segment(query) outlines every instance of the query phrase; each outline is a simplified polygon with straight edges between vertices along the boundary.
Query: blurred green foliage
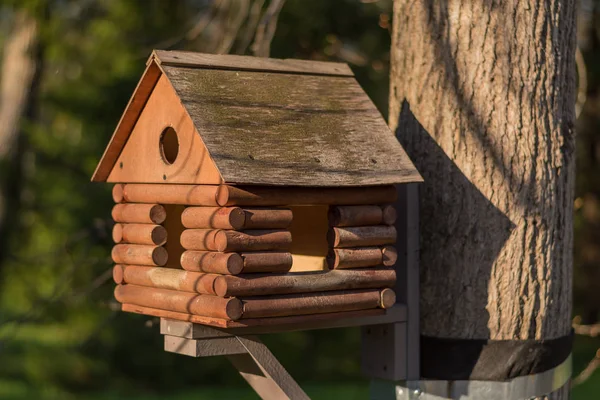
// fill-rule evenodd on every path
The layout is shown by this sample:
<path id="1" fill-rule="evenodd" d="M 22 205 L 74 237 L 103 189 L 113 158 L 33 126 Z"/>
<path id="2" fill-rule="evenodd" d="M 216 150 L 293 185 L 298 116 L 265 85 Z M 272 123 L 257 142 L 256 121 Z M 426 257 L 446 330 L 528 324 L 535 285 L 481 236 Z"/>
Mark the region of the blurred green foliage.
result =
<path id="1" fill-rule="evenodd" d="M 22 161 L 22 192 L 11 194 L 19 204 L 9 235 L 0 239 L 7 254 L 0 255 L 0 368 L 0 398 L 98 398 L 154 399 L 162 393 L 182 393 L 168 398 L 255 398 L 248 389 L 234 389 L 245 383 L 222 358 L 196 360 L 163 352 L 156 318 L 121 313 L 112 298 L 110 216 L 111 201 L 109 185 L 88 182 L 153 48 L 173 48 L 213 52 L 216 40 L 223 37 L 218 20 L 205 26 L 201 34 L 190 35 L 206 14 L 225 21 L 210 0 L 161 1 L 157 0 L 5 0 L 0 6 L 0 50 L 11 33 L 15 13 L 25 10 L 35 16 L 39 22 L 42 73 L 39 97 L 35 99 L 36 118 L 22 121 L 22 131 L 27 139 Z M 351 0 L 325 1 L 286 0 L 271 48 L 272 57 L 343 61 L 350 64 L 357 77 L 385 117 L 387 109 L 391 15 L 391 0 L 367 1 Z M 576 210 L 577 242 L 576 309 L 589 323 L 598 319 L 598 278 L 600 215 L 596 198 L 600 194 L 599 169 L 596 160 L 599 112 L 597 97 L 600 73 L 598 34 L 595 30 L 584 54 L 588 68 L 588 99 L 578 126 L 581 138 L 578 145 L 579 169 Z M 307 384 L 307 391 L 316 398 L 365 398 L 367 383 L 359 374 L 359 331 L 352 328 L 265 336 L 265 342 L 296 379 Z M 596 339 L 581 339 L 575 353 L 575 369 L 581 371 L 598 346 Z M 574 398 L 586 399 L 599 388 L 598 374 L 574 390 Z M 0 159 L 0 181 L 10 178 L 6 162 Z M 221 385 L 221 389 L 196 392 L 192 388 Z M 238 38 L 234 50 L 244 41 Z M 330 384 L 342 380 L 344 385 Z"/>
<path id="2" fill-rule="evenodd" d="M 110 216 L 112 204 L 109 185 L 89 183 L 89 179 L 145 66 L 145 62 L 152 49 L 165 44 L 188 50 L 206 50 L 206 36 L 186 41 L 185 35 L 212 6 L 211 1 L 183 1 L 85 0 L 79 1 L 33 0 L 4 3 L 0 11 L 0 46 L 10 34 L 14 14 L 24 8 L 36 16 L 40 27 L 42 75 L 36 118 L 22 122 L 27 144 L 24 156 L 23 192 L 19 199 L 20 207 L 9 236 L 0 239 L 8 242 L 8 251 L 0 271 L 0 397 L 8 396 L 11 389 L 27 387 L 29 393 L 67 398 L 68 394 L 80 398 L 83 392 L 109 390 L 125 397 L 176 390 L 208 383 L 242 385 L 242 380 L 223 359 L 195 360 L 163 352 L 156 319 L 120 313 L 112 298 Z M 381 16 L 390 15 L 391 1 L 366 4 L 356 1 L 312 2 L 309 8 L 304 1 L 289 0 L 279 17 L 278 32 L 272 45 L 272 56 L 353 61 L 353 68 L 382 111 L 386 110 L 390 37 L 387 27 L 379 27 Z M 268 336 L 265 340 L 294 376 L 301 380 L 343 380 L 358 377 L 358 330 L 333 330 Z"/>

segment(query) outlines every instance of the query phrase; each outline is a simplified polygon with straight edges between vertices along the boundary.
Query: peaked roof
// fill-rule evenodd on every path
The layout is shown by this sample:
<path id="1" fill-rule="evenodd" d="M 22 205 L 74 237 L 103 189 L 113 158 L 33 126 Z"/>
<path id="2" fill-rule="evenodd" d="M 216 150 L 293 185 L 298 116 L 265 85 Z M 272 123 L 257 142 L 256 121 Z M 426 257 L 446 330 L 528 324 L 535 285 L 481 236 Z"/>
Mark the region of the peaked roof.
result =
<path id="1" fill-rule="evenodd" d="M 346 64 L 297 60 L 283 60 L 227 55 L 212 55 L 175 51 L 154 51 L 148 62 L 148 66 L 138 85 L 94 174 L 92 181 L 105 181 L 113 167 L 159 77 L 165 73 L 187 111 L 225 183 L 238 184 L 304 186 L 359 186 L 419 182 L 423 180 L 372 102 L 354 78 L 352 72 Z"/>

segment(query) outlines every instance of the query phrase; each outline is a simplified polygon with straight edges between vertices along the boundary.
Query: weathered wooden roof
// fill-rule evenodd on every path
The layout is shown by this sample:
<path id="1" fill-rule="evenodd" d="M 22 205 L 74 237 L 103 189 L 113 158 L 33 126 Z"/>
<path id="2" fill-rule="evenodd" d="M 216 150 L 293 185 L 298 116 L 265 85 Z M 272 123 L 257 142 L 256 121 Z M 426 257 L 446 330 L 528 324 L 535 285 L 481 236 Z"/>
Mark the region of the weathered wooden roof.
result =
<path id="1" fill-rule="evenodd" d="M 187 111 L 225 182 L 235 184 L 306 186 L 359 186 L 417 182 L 423 180 L 376 108 L 354 78 L 350 69 L 344 64 L 293 60 L 260 59 L 252 57 L 198 54 L 185 52 L 155 51 L 149 62 L 149 79 L 155 82 L 152 67 L 155 63 L 169 80 Z M 105 180 L 117 157 L 124 143 L 123 136 L 132 128 L 127 126 L 116 131 L 92 180 Z M 135 94 L 119 125 L 134 118 L 126 116 L 135 100 Z M 137 88 L 145 88 L 144 77 Z"/>

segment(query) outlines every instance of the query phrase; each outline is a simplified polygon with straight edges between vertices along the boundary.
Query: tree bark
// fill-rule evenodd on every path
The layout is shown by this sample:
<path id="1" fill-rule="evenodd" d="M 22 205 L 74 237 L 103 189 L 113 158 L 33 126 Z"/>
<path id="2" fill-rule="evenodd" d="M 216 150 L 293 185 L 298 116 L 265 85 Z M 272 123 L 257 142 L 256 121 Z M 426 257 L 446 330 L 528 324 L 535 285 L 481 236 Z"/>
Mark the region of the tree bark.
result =
<path id="1" fill-rule="evenodd" d="M 393 38 L 391 58 L 390 124 L 426 181 L 421 189 L 421 334 L 438 337 L 509 339 L 554 338 L 569 334 L 571 325 L 574 161 L 576 11 L 574 1 L 560 0 L 508 0 L 503 2 L 455 0 L 395 0 Z M 553 399 L 568 398 L 568 386 L 551 395 Z"/>
<path id="2" fill-rule="evenodd" d="M 26 138 L 23 132 L 23 120 L 34 121 L 37 108 L 41 66 L 41 46 L 39 42 L 39 32 L 38 21 L 26 9 L 15 11 L 13 28 L 6 41 L 3 53 L 0 80 L 0 215 L 0 283 L 2 279 L 2 269 L 4 261 L 8 255 L 9 242 L 12 236 L 10 233 L 19 230 L 15 227 L 20 206 L 21 189 L 23 184 L 23 159 L 26 147 Z"/>

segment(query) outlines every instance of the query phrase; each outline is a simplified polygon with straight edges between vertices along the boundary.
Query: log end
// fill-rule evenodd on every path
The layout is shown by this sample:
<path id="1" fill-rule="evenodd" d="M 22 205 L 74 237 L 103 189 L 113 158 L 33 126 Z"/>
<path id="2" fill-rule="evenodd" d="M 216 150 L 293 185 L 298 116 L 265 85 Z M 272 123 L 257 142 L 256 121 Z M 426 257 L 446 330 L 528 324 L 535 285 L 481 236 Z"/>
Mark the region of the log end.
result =
<path id="1" fill-rule="evenodd" d="M 112 273 L 113 279 L 116 284 L 122 284 L 124 281 L 124 266 L 122 265 L 114 265 Z"/>
<path id="2" fill-rule="evenodd" d="M 124 303 L 124 300 L 122 296 L 122 291 L 123 285 L 120 284 L 116 286 L 113 293 L 114 294 L 114 298 L 120 303 Z"/>
<path id="3" fill-rule="evenodd" d="M 382 207 L 382 219 L 384 224 L 389 225 L 393 225 L 396 221 L 397 217 L 397 213 L 395 208 L 394 207 L 390 205 L 385 205 L 387 206 Z"/>
<path id="4" fill-rule="evenodd" d="M 241 273 L 243 269 L 244 265 L 244 262 L 242 257 L 237 253 L 230 253 L 228 256 L 226 266 L 227 264 L 227 269 L 231 275 L 237 275 Z"/>
<path id="5" fill-rule="evenodd" d="M 329 269 L 334 269 L 338 267 L 339 263 L 339 257 L 335 249 L 330 249 L 326 258 L 327 265 Z"/>
<path id="6" fill-rule="evenodd" d="M 122 184 L 116 184 L 113 186 L 112 193 L 112 197 L 115 203 L 120 203 L 124 202 L 124 185 Z"/>
<path id="7" fill-rule="evenodd" d="M 229 190 L 228 186 L 224 185 L 220 185 L 217 190 L 216 193 L 216 201 L 219 206 L 224 206 L 228 205 L 229 199 Z"/>
<path id="8" fill-rule="evenodd" d="M 328 230 L 327 235 L 327 241 L 330 247 L 337 247 L 339 244 L 339 235 L 337 231 L 337 228 L 333 227 L 332 227 Z"/>
<path id="9" fill-rule="evenodd" d="M 238 320 L 242 317 L 243 313 L 243 305 L 242 301 L 236 298 L 230 298 L 227 303 L 226 306 L 226 315 L 232 320 Z"/>
<path id="10" fill-rule="evenodd" d="M 117 246 L 113 246 L 112 250 L 111 251 L 111 257 L 114 262 L 117 263 L 119 262 L 119 250 Z"/>
<path id="11" fill-rule="evenodd" d="M 223 231 L 215 229 L 186 229 L 181 233 L 180 238 L 180 243 L 183 248 L 187 250 L 210 250 L 212 251 L 217 250 L 215 242 L 215 238 L 218 233 Z"/>
<path id="12" fill-rule="evenodd" d="M 385 246 L 382 250 L 382 262 L 384 266 L 394 266 L 397 260 L 397 250 L 392 246 Z"/>
<path id="13" fill-rule="evenodd" d="M 161 247 L 155 247 L 152 251 L 152 261 L 158 266 L 163 266 L 167 263 L 168 259 L 168 253 L 166 249 L 164 247 L 160 246 Z"/>
<path id="14" fill-rule="evenodd" d="M 226 297 L 227 295 L 227 280 L 224 276 L 219 276 L 215 278 L 213 285 L 213 289 L 216 295 L 220 297 Z"/>
<path id="15" fill-rule="evenodd" d="M 396 297 L 395 293 L 392 289 L 386 288 L 387 289 L 383 289 L 380 293 L 380 307 L 386 309 L 392 307 L 396 302 Z"/>
<path id="16" fill-rule="evenodd" d="M 116 243 L 120 243 L 123 239 L 123 228 L 121 224 L 116 224 L 113 226 L 112 235 L 113 241 Z"/>
<path id="17" fill-rule="evenodd" d="M 229 214 L 229 222 L 232 227 L 236 230 L 240 230 L 244 228 L 246 221 L 246 214 L 243 209 L 242 209 L 238 207 L 234 207 Z M 217 191 L 217 195 L 218 197 L 218 193 Z"/>
<path id="18" fill-rule="evenodd" d="M 167 240 L 167 230 L 162 226 L 158 225 L 152 229 L 151 236 L 152 243 L 159 246 L 165 244 Z M 114 236 L 114 230 L 113 232 L 113 238 Z"/>
<path id="19" fill-rule="evenodd" d="M 156 204 L 152 207 L 150 211 L 150 218 L 153 223 L 158 224 L 162 224 L 166 219 L 166 212 L 165 208 L 161 205 Z"/>
<path id="20" fill-rule="evenodd" d="M 222 252 L 226 250 L 228 243 L 227 233 L 223 230 L 219 230 L 214 233 L 214 234 L 212 242 L 214 243 L 214 247 L 217 251 Z"/>

